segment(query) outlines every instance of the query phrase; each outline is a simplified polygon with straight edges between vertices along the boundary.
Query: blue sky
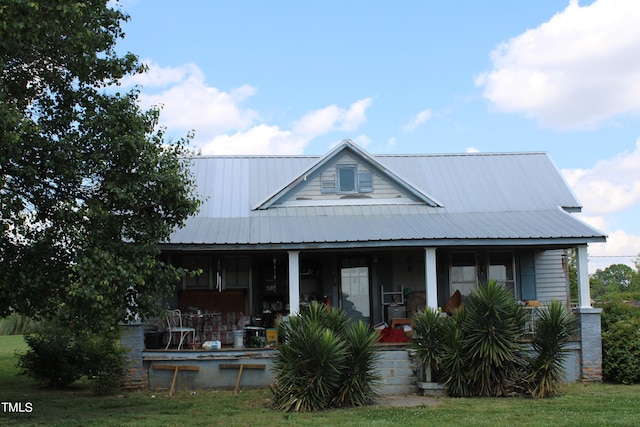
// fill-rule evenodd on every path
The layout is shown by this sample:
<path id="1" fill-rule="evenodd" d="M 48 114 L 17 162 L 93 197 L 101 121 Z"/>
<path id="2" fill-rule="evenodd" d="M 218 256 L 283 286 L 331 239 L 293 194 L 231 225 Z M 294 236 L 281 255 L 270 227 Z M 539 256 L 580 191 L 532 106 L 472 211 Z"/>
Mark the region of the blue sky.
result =
<path id="1" fill-rule="evenodd" d="M 178 138 L 195 129 L 192 145 L 204 154 L 324 154 L 343 138 L 349 138 L 371 153 L 433 153 L 547 151 L 584 205 L 580 218 L 610 235 L 607 244 L 590 244 L 590 271 L 616 263 L 632 264 L 640 250 L 640 25 L 640 3 L 636 0 L 570 0 L 398 1 L 293 1 L 123 0 L 120 5 L 132 18 L 124 27 L 127 36 L 119 44 L 119 50 L 133 52 L 149 65 L 149 73 L 124 81 L 125 86 L 140 84 L 143 105 L 163 105 L 162 121 L 170 137 Z"/>

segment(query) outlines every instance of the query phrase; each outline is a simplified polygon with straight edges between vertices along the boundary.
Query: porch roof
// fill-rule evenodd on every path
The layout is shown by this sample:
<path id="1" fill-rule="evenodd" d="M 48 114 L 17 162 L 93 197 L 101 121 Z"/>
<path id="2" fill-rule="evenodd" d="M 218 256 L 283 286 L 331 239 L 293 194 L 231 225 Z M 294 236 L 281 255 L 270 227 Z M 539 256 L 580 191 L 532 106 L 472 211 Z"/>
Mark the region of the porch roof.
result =
<path id="1" fill-rule="evenodd" d="M 182 228 L 175 231 L 165 246 L 206 245 L 212 249 L 233 246 L 256 246 L 285 245 L 291 247 L 309 247 L 372 246 L 397 246 L 423 244 L 440 245 L 540 245 L 568 245 L 586 242 L 604 241 L 605 237 L 599 232 L 560 209 L 541 211 L 511 212 L 441 213 L 428 212 L 418 206 L 382 206 L 374 205 L 353 207 L 290 207 L 284 210 L 279 210 L 278 215 L 258 214 L 241 218 L 193 218 Z"/>

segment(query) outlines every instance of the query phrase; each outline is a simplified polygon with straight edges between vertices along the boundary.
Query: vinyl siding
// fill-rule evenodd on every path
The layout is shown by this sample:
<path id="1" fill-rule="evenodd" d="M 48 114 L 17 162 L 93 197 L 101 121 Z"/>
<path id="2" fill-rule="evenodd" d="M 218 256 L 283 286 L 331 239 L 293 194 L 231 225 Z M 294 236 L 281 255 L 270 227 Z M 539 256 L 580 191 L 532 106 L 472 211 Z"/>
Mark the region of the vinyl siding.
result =
<path id="1" fill-rule="evenodd" d="M 538 252 L 535 254 L 535 264 L 537 299 L 543 304 L 554 300 L 567 301 L 567 277 L 562 264 L 562 260 L 563 250 L 547 250 Z"/>

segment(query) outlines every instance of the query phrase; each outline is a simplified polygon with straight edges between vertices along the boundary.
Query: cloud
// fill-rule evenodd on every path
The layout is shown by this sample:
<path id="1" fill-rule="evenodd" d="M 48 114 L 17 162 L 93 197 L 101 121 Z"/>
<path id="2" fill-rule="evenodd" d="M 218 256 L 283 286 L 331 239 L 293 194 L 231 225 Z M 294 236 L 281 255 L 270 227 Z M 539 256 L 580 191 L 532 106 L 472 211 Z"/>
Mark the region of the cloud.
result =
<path id="1" fill-rule="evenodd" d="M 433 115 L 432 111 L 430 109 L 426 109 L 419 112 L 410 122 L 406 124 L 402 127 L 405 132 L 409 132 L 415 129 L 426 122 L 426 121 L 430 119 Z"/>
<path id="2" fill-rule="evenodd" d="M 290 130 L 282 129 L 279 125 L 262 123 L 260 113 L 247 107 L 242 104 L 257 93 L 257 89 L 248 84 L 226 91 L 207 85 L 202 71 L 196 64 L 190 63 L 175 67 L 163 67 L 151 61 L 144 61 L 148 66 L 148 73 L 128 77 L 121 82 L 124 87 L 141 86 L 140 100 L 144 109 L 155 105 L 162 106 L 161 123 L 172 131 L 196 131 L 191 145 L 203 154 L 302 154 L 309 141 L 316 137 L 335 131 L 354 131 L 366 122 L 366 111 L 372 104 L 372 98 L 365 98 L 354 102 L 347 108 L 331 105 L 308 113 L 293 123 Z M 364 143 L 365 136 L 359 136 Z"/>
<path id="3" fill-rule="evenodd" d="M 631 212 L 636 218 L 640 213 L 640 140 L 638 140 L 633 153 L 625 152 L 599 162 L 589 169 L 566 169 L 561 172 L 583 205 L 583 211 L 577 217 L 596 228 L 602 230 L 608 234 L 607 243 L 590 244 L 589 249 L 590 255 L 594 257 L 590 262 L 591 273 L 597 268 L 606 268 L 609 264 L 623 263 L 633 266 L 633 261 L 640 252 L 640 235 L 629 234 L 619 228 L 619 214 Z"/>
<path id="4" fill-rule="evenodd" d="M 483 95 L 499 111 L 522 114 L 535 119 L 544 126 L 559 129 L 590 128 L 616 116 L 626 114 L 637 114 L 640 110 L 640 44 L 640 3 L 636 0 L 598 0 L 590 5 L 581 7 L 577 1 L 572 1 L 566 9 L 552 17 L 549 21 L 507 41 L 491 52 L 492 70 L 477 77 L 476 85 L 484 88 Z"/>
<path id="5" fill-rule="evenodd" d="M 355 102 L 347 109 L 340 108 L 336 105 L 331 105 L 307 114 L 297 121 L 294 125 L 292 130 L 295 133 L 303 135 L 315 136 L 327 133 L 334 130 L 351 131 L 355 130 L 361 125 L 366 122 L 366 110 L 372 103 L 372 98 L 366 98 Z"/>
<path id="6" fill-rule="evenodd" d="M 621 153 L 610 159 L 601 160 L 590 169 L 568 169 L 561 171 L 583 205 L 585 211 L 592 215 L 606 215 L 633 207 L 640 206 L 640 140 L 637 140 L 634 152 Z"/>
<path id="7" fill-rule="evenodd" d="M 213 154 L 217 155 L 232 154 L 287 154 L 291 155 L 302 154 L 304 149 L 308 142 L 308 138 L 298 135 L 296 135 L 290 131 L 281 130 L 276 126 L 271 126 L 263 124 L 253 127 L 243 132 L 237 132 L 233 134 L 222 134 L 215 137 L 207 142 L 200 144 L 202 154 Z"/>
<path id="8" fill-rule="evenodd" d="M 177 67 L 163 67 L 152 62 L 147 62 L 149 69 L 147 73 L 135 76 L 123 81 L 123 85 L 137 84 L 143 87 L 140 97 L 143 107 L 147 108 L 154 105 L 162 107 L 161 123 L 169 129 L 177 129 L 186 131 L 195 129 L 197 138 L 207 140 L 223 132 L 246 129 L 259 119 L 258 113 L 251 109 L 243 107 L 242 103 L 256 93 L 256 89 L 249 85 L 243 85 L 226 92 L 206 84 L 204 75 L 196 64 L 187 64 Z"/>

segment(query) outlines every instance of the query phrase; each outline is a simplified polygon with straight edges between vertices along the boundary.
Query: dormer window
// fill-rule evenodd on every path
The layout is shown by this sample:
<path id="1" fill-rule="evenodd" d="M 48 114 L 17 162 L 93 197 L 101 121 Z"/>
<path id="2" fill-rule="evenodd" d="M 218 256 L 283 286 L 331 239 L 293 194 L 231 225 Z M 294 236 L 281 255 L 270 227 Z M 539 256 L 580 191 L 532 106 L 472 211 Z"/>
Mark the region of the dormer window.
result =
<path id="1" fill-rule="evenodd" d="M 356 166 L 337 166 L 338 178 L 338 191 L 342 193 L 351 193 L 356 192 L 356 173 L 357 169 Z"/>
<path id="2" fill-rule="evenodd" d="M 353 164 L 342 164 L 323 172 L 321 179 L 321 189 L 323 193 L 334 193 L 343 194 L 364 193 L 373 192 L 373 172 L 366 170 L 359 170 L 357 165 Z"/>

